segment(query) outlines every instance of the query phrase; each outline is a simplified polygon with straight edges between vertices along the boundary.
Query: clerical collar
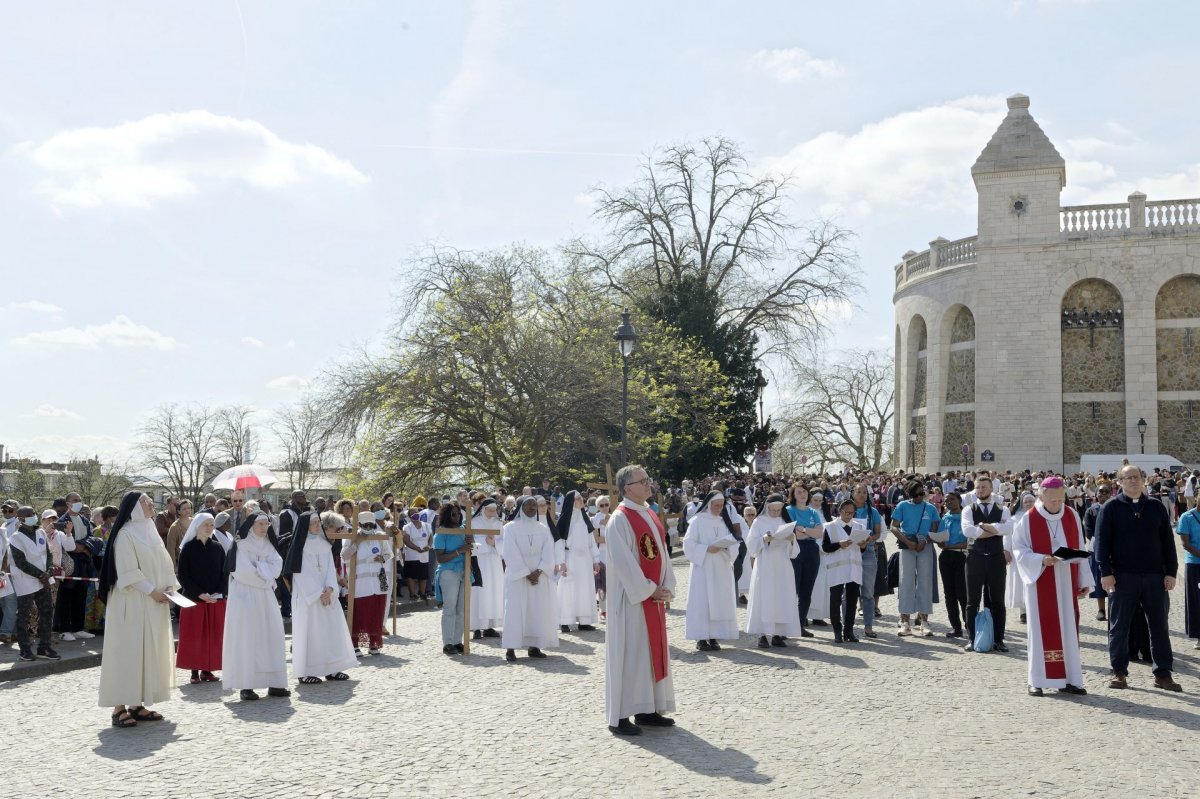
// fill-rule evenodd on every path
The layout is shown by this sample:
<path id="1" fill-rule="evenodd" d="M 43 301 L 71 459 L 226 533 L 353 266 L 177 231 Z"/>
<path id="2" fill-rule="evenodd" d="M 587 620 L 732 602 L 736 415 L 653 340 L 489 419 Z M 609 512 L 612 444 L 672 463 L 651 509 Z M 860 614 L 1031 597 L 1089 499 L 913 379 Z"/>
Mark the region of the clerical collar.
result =
<path id="1" fill-rule="evenodd" d="M 629 508 L 645 511 L 649 510 L 648 504 L 639 504 L 626 497 L 622 499 L 622 505 Z"/>

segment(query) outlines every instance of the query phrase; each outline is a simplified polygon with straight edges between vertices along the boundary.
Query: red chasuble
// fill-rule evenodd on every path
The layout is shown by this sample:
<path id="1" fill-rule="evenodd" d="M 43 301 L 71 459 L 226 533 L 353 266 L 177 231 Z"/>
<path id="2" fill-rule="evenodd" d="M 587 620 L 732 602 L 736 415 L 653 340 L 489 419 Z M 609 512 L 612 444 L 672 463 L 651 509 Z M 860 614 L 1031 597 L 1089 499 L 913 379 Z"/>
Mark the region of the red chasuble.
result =
<path id="1" fill-rule="evenodd" d="M 646 622 L 655 682 L 665 679 L 668 673 L 668 647 L 666 633 L 666 611 L 664 603 L 647 598 L 642 604 Z M 641 512 L 626 512 L 623 507 L 621 511 L 629 521 L 635 537 L 640 565 L 643 575 L 657 585 L 661 585 L 662 555 L 655 536 Z M 654 525 L 660 536 L 666 537 L 659 517 L 651 514 Z"/>
<path id="2" fill-rule="evenodd" d="M 1066 673 L 1055 568 L 1045 568 L 1035 584 L 1046 678 L 1051 679 L 1066 679 Z M 1043 516 L 1034 509 L 1028 512 L 1032 550 L 1037 554 L 1046 555 L 1053 554 L 1049 525 Z M 1075 516 L 1064 507 L 1062 518 L 1062 527 L 1067 546 L 1076 549 L 1080 548 L 1080 535 Z M 1072 565 L 1071 574 L 1071 591 L 1074 604 L 1075 628 L 1078 632 L 1079 615 L 1077 594 L 1079 590 L 1077 573 Z"/>

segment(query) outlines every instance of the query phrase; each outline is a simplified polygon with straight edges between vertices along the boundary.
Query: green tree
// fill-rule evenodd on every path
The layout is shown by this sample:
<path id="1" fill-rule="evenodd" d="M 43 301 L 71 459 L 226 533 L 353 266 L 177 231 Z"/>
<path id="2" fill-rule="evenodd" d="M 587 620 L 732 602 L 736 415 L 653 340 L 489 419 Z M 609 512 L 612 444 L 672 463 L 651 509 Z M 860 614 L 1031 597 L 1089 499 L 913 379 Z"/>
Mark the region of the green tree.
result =
<path id="1" fill-rule="evenodd" d="M 37 510 L 42 510 L 38 506 L 45 503 L 48 499 L 45 488 L 45 480 L 41 472 L 28 461 L 23 460 L 19 461 L 9 461 L 10 465 L 15 465 L 17 472 L 10 491 L 12 499 L 23 505 L 27 505 Z"/>

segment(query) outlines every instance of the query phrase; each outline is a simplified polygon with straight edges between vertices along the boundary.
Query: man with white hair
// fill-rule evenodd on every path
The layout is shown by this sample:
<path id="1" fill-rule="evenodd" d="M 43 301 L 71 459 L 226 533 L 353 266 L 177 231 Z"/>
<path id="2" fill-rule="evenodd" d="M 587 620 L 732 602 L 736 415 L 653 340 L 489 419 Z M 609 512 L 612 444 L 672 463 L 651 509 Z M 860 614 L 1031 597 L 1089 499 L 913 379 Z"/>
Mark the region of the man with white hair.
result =
<path id="1" fill-rule="evenodd" d="M 1042 479 L 1039 499 L 1031 510 L 1022 516 L 1013 535 L 1013 556 L 1024 586 L 1028 621 L 1027 627 L 1028 691 L 1031 696 L 1044 696 L 1044 689 L 1053 688 L 1065 694 L 1086 695 L 1083 683 L 1078 632 L 1078 599 L 1087 595 L 1094 584 L 1084 547 L 1083 528 L 1075 509 L 1065 505 L 1065 485 L 1059 476 L 1050 476 Z"/>

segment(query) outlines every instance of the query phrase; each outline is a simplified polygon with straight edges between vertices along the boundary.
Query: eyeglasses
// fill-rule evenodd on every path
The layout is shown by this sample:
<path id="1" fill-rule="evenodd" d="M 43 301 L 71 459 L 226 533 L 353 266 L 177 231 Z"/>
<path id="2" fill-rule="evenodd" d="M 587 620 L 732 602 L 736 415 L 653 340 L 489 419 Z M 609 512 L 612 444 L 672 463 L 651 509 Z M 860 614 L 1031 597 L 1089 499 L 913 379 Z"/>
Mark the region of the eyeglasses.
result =
<path id="1" fill-rule="evenodd" d="M 651 478 L 647 477 L 640 480 L 630 482 L 625 484 L 628 486 L 631 485 L 636 485 L 642 483 L 649 483 Z"/>

